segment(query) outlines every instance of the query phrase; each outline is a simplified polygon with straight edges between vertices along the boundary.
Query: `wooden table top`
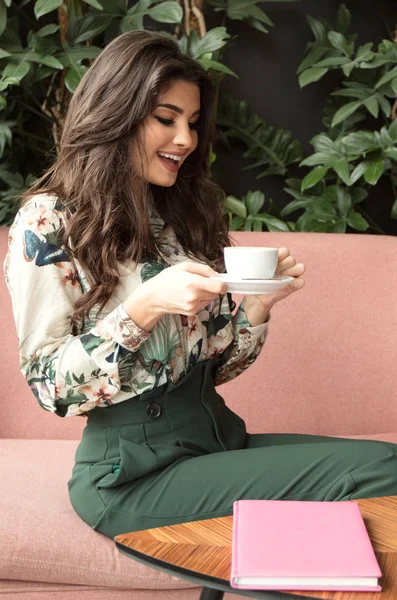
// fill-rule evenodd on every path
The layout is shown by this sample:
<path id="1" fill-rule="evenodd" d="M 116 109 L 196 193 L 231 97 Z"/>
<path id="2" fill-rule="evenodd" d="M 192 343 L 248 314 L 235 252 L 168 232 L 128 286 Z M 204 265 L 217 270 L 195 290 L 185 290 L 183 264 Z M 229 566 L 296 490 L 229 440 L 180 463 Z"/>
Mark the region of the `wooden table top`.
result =
<path id="1" fill-rule="evenodd" d="M 166 563 L 170 568 L 177 567 L 193 572 L 198 575 L 219 578 L 228 583 L 230 579 L 232 530 L 232 516 L 185 523 L 118 535 L 115 540 L 120 548 L 128 548 L 144 556 Z M 284 592 L 292 597 L 295 596 L 331 600 L 397 600 L 397 496 L 357 500 L 374 548 L 383 575 L 381 580 L 382 592 Z M 206 584 L 204 579 L 202 585 L 209 587 Z"/>

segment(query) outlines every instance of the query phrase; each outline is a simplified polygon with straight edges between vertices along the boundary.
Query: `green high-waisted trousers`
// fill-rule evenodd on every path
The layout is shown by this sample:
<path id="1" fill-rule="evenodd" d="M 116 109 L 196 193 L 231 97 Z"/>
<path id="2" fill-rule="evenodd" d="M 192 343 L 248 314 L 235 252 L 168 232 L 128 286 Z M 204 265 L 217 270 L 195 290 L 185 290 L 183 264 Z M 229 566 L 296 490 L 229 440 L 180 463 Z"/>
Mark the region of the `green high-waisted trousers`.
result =
<path id="1" fill-rule="evenodd" d="M 69 485 L 71 502 L 78 515 L 93 528 L 112 538 L 120 533 L 231 514 L 233 502 L 238 499 L 269 499 L 335 501 L 397 494 L 397 445 L 384 442 L 355 440 L 294 434 L 247 434 L 243 420 L 230 410 L 215 390 L 212 373 L 215 361 L 199 362 L 178 384 L 168 383 L 132 399 L 104 408 L 96 408 L 88 413 L 88 421 L 76 454 L 76 462 Z"/>

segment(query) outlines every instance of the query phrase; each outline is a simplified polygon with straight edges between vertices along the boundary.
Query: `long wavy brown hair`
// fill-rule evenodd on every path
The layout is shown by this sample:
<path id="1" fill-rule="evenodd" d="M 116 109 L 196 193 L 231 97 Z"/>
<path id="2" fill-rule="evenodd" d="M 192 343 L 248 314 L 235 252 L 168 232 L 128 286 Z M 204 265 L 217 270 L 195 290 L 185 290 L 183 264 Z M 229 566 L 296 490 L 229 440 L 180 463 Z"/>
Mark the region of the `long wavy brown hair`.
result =
<path id="1" fill-rule="evenodd" d="M 172 227 L 178 240 L 188 255 L 204 260 L 216 268 L 222 268 L 222 248 L 229 243 L 221 188 L 209 178 L 209 162 L 210 145 L 214 131 L 214 88 L 209 76 L 199 63 L 181 53 L 176 42 L 161 33 L 144 30 L 124 33 L 110 42 L 92 64 L 80 82 L 71 99 L 65 119 L 58 157 L 54 163 L 23 197 L 24 204 L 34 195 L 45 192 L 55 194 L 65 207 L 68 217 L 61 242 L 71 255 L 77 259 L 86 273 L 90 288 L 76 303 L 73 319 L 82 319 L 95 305 L 101 312 L 118 284 L 120 262 L 128 260 L 140 263 L 146 251 L 157 252 L 149 221 L 149 207 L 152 200 L 162 219 Z M 179 170 L 176 182 L 172 187 L 162 187 L 143 182 L 138 194 L 131 159 L 131 141 L 135 140 L 140 150 L 139 125 L 155 110 L 164 87 L 177 79 L 196 83 L 200 90 L 201 113 L 198 126 L 198 146 L 187 158 Z"/>

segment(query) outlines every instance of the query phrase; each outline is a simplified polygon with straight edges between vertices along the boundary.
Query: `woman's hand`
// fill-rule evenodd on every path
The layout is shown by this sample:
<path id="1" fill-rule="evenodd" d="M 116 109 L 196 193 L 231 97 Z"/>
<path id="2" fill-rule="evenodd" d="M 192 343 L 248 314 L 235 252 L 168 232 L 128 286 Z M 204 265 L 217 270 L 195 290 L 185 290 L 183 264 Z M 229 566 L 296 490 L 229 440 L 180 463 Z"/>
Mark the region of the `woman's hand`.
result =
<path id="1" fill-rule="evenodd" d="M 225 294 L 227 290 L 227 284 L 218 279 L 209 279 L 219 274 L 210 267 L 199 263 L 185 261 L 165 269 L 138 287 L 123 304 L 124 308 L 134 322 L 143 329 L 150 330 L 164 313 L 181 314 L 189 316 L 195 315 L 204 308 L 220 294 Z"/>
<path id="2" fill-rule="evenodd" d="M 276 270 L 276 275 L 289 276 L 295 278 L 288 286 L 276 292 L 269 294 L 244 296 L 243 304 L 247 317 L 252 327 L 266 321 L 269 315 L 271 309 L 275 303 L 287 297 L 300 289 L 304 286 L 304 282 L 303 275 L 305 271 L 305 267 L 303 263 L 297 263 L 287 248 L 279 248 L 278 255 L 278 264 Z"/>

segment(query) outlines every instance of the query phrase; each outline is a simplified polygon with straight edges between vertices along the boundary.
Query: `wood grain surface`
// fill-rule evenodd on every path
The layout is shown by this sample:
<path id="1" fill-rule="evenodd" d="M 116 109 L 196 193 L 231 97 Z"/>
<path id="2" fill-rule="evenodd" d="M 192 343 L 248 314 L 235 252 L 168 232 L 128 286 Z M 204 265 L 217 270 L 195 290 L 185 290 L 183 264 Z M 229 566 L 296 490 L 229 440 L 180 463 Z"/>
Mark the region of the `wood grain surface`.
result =
<path id="1" fill-rule="evenodd" d="M 120 544 L 148 556 L 165 562 L 171 566 L 177 566 L 198 573 L 230 581 L 232 529 L 233 517 L 225 517 L 191 522 L 118 535 L 115 540 Z M 397 496 L 357 500 L 362 514 L 383 574 L 381 581 L 382 592 L 288 592 L 292 597 L 296 595 L 328 600 L 397 600 Z"/>

